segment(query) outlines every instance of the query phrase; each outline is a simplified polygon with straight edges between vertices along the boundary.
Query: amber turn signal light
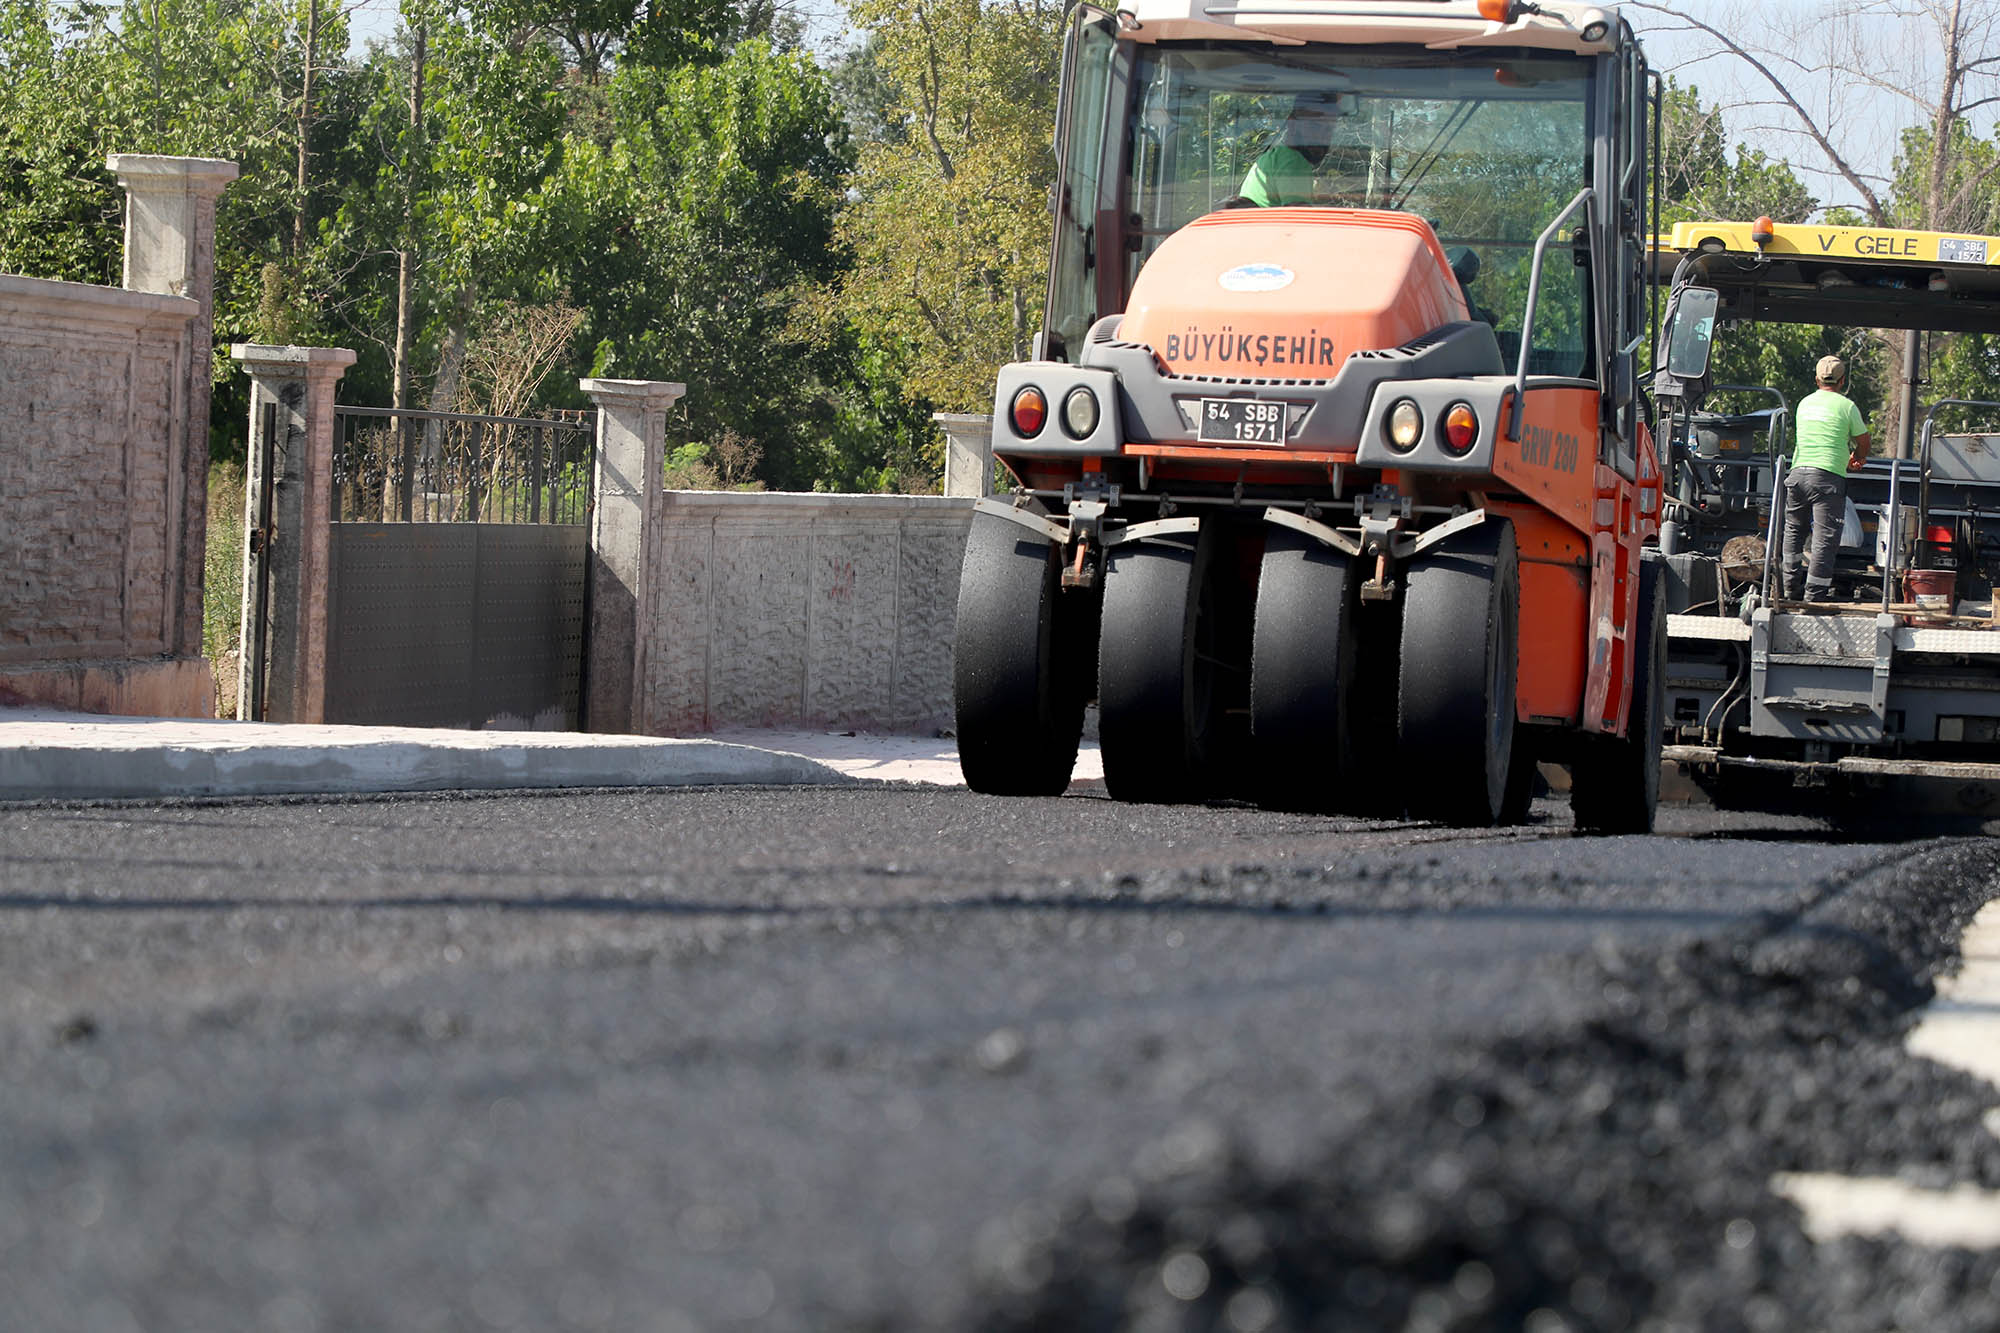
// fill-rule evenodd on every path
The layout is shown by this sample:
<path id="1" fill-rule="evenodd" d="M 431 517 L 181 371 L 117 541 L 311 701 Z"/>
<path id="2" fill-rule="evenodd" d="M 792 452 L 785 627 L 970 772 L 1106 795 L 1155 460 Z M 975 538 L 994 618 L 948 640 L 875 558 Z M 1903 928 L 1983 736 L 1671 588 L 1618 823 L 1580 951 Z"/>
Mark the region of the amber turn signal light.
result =
<path id="1" fill-rule="evenodd" d="M 1044 393 L 1036 386 L 1028 385 L 1018 390 L 1011 402 L 1010 413 L 1015 431 L 1020 437 L 1031 438 L 1039 434 L 1048 418 L 1048 405 Z"/>
<path id="2" fill-rule="evenodd" d="M 1469 404 L 1462 402 L 1452 405 L 1446 412 L 1443 422 L 1443 448 L 1452 455 L 1462 455 L 1470 451 L 1478 437 L 1479 425 L 1477 417 Z"/>
<path id="3" fill-rule="evenodd" d="M 1490 22 L 1505 23 L 1511 22 L 1514 0 L 1478 0 L 1477 9 L 1480 17 Z"/>

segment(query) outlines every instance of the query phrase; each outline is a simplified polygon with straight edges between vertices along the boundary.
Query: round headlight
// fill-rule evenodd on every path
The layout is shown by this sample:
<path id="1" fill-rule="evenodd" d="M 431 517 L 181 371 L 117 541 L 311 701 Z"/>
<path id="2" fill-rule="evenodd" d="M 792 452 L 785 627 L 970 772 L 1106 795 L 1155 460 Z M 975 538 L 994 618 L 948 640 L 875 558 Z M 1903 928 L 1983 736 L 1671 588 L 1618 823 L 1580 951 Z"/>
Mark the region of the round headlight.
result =
<path id="1" fill-rule="evenodd" d="M 1015 433 L 1024 438 L 1031 438 L 1039 434 L 1047 419 L 1048 408 L 1045 396 L 1037 386 L 1027 385 L 1018 390 L 1011 401 L 1010 412 Z"/>
<path id="2" fill-rule="evenodd" d="M 1387 437 L 1390 446 L 1399 452 L 1408 452 L 1416 446 L 1422 434 L 1423 420 L 1421 411 L 1413 400 L 1403 399 L 1395 403 L 1389 411 L 1387 419 Z"/>
<path id="3" fill-rule="evenodd" d="M 1447 452 L 1456 455 L 1462 455 L 1470 451 L 1478 437 L 1479 425 L 1477 417 L 1469 403 L 1459 402 L 1447 409 L 1443 419 L 1443 445 Z"/>
<path id="4" fill-rule="evenodd" d="M 1080 440 L 1087 438 L 1096 430 L 1100 419 L 1100 408 L 1095 394 L 1090 388 L 1083 386 L 1074 387 L 1064 398 L 1062 405 L 1062 421 L 1065 431 L 1073 438 Z"/>

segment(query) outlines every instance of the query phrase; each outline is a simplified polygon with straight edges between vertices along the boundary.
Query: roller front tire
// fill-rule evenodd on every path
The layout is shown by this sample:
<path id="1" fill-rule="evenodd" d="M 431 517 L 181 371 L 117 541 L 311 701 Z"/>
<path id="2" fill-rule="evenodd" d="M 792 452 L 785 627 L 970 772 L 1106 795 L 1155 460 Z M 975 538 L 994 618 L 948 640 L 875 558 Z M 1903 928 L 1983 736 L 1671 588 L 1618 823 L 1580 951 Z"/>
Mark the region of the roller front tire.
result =
<path id="1" fill-rule="evenodd" d="M 990 514 L 974 513 L 960 581 L 954 664 L 954 701 L 961 768 L 969 788 L 982 793 L 1014 796 L 1057 795 L 1067 789 L 1075 764 L 1090 687 L 1089 609 L 1074 601 L 1088 595 L 1061 589 L 1059 548 L 1021 525 Z"/>
<path id="2" fill-rule="evenodd" d="M 1516 721 L 1519 596 L 1517 555 L 1511 523 L 1491 520 L 1450 538 L 1405 566 L 1398 709 L 1398 737 L 1410 813 L 1418 817 L 1464 826 L 1494 825 L 1518 808 L 1520 788 L 1508 799 Z"/>
<path id="3" fill-rule="evenodd" d="M 1141 541 L 1115 547 L 1106 553 L 1098 671 L 1100 745 L 1107 793 L 1121 801 L 1166 803 L 1199 800 L 1207 795 L 1212 775 L 1209 766 L 1215 704 L 1214 645 L 1204 642 L 1215 630 L 1210 578 L 1213 544 L 1205 539 L 1191 542 Z"/>
<path id="4" fill-rule="evenodd" d="M 1345 797 L 1353 768 L 1353 731 L 1348 719 L 1355 707 L 1357 650 L 1356 629 L 1359 577 L 1352 558 L 1300 533 L 1275 528 L 1267 535 L 1257 589 L 1250 679 L 1251 759 L 1256 775 L 1255 790 L 1260 803 L 1276 808 L 1324 812 L 1338 807 Z"/>

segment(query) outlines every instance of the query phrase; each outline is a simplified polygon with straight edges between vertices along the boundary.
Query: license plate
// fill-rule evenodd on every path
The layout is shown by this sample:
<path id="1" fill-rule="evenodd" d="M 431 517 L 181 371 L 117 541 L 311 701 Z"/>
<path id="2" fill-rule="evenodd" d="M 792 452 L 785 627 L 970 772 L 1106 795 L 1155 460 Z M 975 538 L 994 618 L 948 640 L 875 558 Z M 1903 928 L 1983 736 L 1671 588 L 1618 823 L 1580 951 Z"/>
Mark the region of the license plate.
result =
<path id="1" fill-rule="evenodd" d="M 1282 403 L 1237 398 L 1233 399 L 1201 399 L 1198 440 L 1207 443 L 1271 446 L 1283 446 L 1285 437 L 1285 407 Z"/>

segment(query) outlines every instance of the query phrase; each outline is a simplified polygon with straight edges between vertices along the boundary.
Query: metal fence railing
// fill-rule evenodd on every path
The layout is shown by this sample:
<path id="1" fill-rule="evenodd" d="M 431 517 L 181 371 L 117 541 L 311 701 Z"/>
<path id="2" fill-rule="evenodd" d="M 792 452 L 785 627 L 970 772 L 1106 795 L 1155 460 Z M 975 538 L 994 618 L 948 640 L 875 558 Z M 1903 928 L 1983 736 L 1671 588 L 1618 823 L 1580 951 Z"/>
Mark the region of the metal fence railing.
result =
<path id="1" fill-rule="evenodd" d="M 335 406 L 334 520 L 346 522 L 400 522 L 582 523 L 589 503 L 595 413 L 569 410 L 540 419 L 344 406 Z"/>

